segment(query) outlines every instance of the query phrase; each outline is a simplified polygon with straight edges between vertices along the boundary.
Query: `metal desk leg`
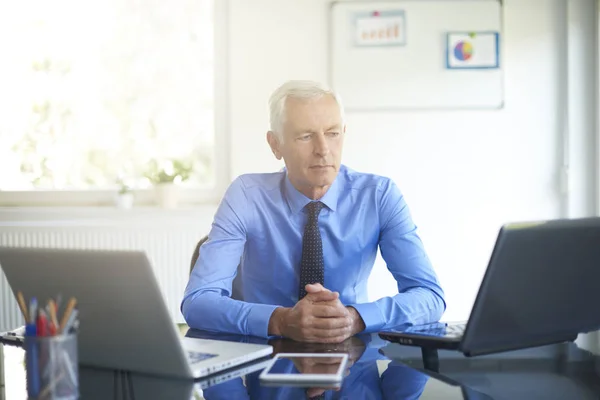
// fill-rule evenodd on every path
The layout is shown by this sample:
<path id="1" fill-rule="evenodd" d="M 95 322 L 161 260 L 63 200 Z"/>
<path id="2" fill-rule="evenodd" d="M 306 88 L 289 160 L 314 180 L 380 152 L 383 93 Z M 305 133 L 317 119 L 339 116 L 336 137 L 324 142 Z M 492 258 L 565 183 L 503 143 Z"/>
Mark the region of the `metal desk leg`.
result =
<path id="1" fill-rule="evenodd" d="M 439 357 L 437 349 L 433 349 L 421 347 L 422 357 L 423 364 L 425 369 L 438 373 L 439 373 Z"/>

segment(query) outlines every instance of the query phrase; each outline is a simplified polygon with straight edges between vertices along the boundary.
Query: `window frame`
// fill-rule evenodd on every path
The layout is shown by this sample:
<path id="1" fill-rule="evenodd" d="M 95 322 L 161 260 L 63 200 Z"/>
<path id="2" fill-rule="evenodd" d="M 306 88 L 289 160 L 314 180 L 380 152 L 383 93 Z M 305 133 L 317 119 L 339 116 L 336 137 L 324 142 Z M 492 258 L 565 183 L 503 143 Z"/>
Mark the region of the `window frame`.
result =
<path id="1" fill-rule="evenodd" d="M 202 204 L 217 204 L 223 195 L 230 180 L 229 143 L 229 128 L 228 117 L 229 113 L 228 86 L 228 52 L 229 48 L 228 27 L 228 2 L 213 0 L 214 42 L 214 64 L 213 68 L 214 96 L 214 185 L 204 188 L 193 188 L 181 187 L 181 204 L 185 205 Z M 4 191 L 0 189 L 0 207 L 61 207 L 70 206 L 85 207 L 114 206 L 118 188 L 113 189 L 45 190 Z M 133 190 L 135 198 L 135 206 L 142 206 L 153 205 L 155 201 L 153 188 Z"/>

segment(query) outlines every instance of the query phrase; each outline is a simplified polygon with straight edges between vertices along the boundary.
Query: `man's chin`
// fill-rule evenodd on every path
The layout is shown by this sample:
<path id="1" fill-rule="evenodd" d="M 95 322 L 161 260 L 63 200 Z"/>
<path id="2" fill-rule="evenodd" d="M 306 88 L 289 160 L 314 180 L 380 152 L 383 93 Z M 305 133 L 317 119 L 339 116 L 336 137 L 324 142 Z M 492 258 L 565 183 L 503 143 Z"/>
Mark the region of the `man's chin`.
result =
<path id="1" fill-rule="evenodd" d="M 332 185 L 333 181 L 327 180 L 313 180 L 310 182 L 310 186 L 315 189 L 319 188 L 320 189 L 324 189 L 326 190 Z"/>
<path id="2" fill-rule="evenodd" d="M 335 180 L 337 175 L 337 171 L 333 168 L 328 168 L 324 171 L 320 170 L 319 171 L 309 170 L 309 174 L 306 176 L 306 180 L 309 185 L 314 188 L 319 187 L 327 187 L 332 185 Z"/>

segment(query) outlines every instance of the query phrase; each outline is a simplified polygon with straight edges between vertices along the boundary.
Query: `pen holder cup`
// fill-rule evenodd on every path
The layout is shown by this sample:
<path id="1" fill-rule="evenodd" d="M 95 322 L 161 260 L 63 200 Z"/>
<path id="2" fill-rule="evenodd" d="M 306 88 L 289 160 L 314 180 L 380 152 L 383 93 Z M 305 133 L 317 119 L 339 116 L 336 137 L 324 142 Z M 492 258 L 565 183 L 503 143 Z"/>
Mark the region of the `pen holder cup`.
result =
<path id="1" fill-rule="evenodd" d="M 78 354 L 77 333 L 62 335 L 41 337 L 29 336 L 25 337 L 27 383 L 28 399 L 40 399 L 58 400 L 77 399 L 79 395 Z"/>

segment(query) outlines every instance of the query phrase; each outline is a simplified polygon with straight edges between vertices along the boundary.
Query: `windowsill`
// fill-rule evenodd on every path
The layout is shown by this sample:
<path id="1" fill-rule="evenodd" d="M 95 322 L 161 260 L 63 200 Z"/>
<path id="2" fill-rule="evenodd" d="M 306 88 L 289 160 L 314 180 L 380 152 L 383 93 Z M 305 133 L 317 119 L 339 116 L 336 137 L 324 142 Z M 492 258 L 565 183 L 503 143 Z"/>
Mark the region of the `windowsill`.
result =
<path id="1" fill-rule="evenodd" d="M 135 206 L 130 209 L 120 209 L 108 206 L 102 207 L 0 207 L 0 227 L 36 227 L 69 226 L 83 226 L 102 227 L 152 225 L 194 225 L 201 224 L 205 226 L 206 222 L 212 220 L 218 205 L 199 205 L 197 206 L 184 206 L 174 209 L 166 209 L 149 206 Z"/>

